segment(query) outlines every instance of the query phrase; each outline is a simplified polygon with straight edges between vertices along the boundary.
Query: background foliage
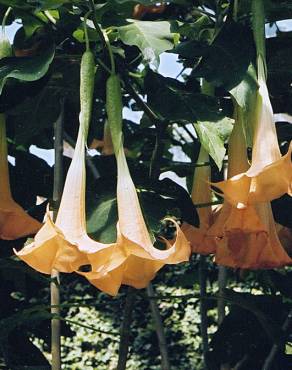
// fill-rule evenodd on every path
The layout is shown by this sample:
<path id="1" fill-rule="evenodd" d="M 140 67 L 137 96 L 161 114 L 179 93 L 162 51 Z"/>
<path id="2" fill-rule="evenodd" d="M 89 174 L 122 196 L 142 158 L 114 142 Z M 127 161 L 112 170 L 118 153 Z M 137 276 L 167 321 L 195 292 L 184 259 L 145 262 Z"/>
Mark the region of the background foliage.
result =
<path id="1" fill-rule="evenodd" d="M 152 1 L 109 0 L 96 2 L 97 21 L 107 32 L 115 53 L 118 71 L 123 81 L 123 106 L 142 113 L 139 125 L 129 114 L 124 121 L 124 133 L 130 168 L 149 227 L 156 233 L 165 226 L 159 222 L 167 214 L 197 226 L 198 220 L 188 191 L 171 179 L 159 180 L 159 174 L 171 170 L 190 185 L 200 142 L 210 154 L 213 180 L 222 180 L 226 142 L 232 129 L 231 93 L 242 107 L 256 86 L 250 72 L 255 60 L 255 49 L 251 32 L 250 1 L 206 0 L 195 1 L 183 0 L 168 1 L 158 12 L 151 11 Z M 29 151 L 31 144 L 43 149 L 53 149 L 53 124 L 64 111 L 64 139 L 71 144 L 75 142 L 78 128 L 79 100 L 79 67 L 81 55 L 85 48 L 82 21 L 88 9 L 88 0 L 64 0 L 14 1 L 0 0 L 0 11 L 2 18 L 9 5 L 13 9 L 6 24 L 17 23 L 21 25 L 14 38 L 13 45 L 14 56 L 0 60 L 0 108 L 8 117 L 9 154 L 16 159 L 10 168 L 13 197 L 30 213 L 42 221 L 47 201 L 52 198 L 53 168 Z M 224 294 L 230 312 L 218 329 L 216 302 L 218 269 L 208 257 L 206 261 L 208 321 L 208 328 L 211 340 L 207 360 L 210 369 L 233 368 L 244 358 L 240 369 L 260 369 L 274 341 L 280 344 L 273 370 L 291 370 L 291 336 L 284 337 L 281 328 L 291 306 L 291 270 L 250 272 L 228 270 L 228 289 Z M 4 369 L 47 368 L 49 356 L 49 279 L 36 273 L 12 256 L 12 248 L 20 248 L 26 240 L 1 241 L 0 295 L 3 303 L 0 307 L 0 346 Z M 117 363 L 119 331 L 127 288 L 123 287 L 116 298 L 107 297 L 76 275 L 62 276 L 63 358 L 64 369 L 114 369 Z M 193 256 L 188 264 L 163 268 L 154 281 L 158 304 L 164 321 L 171 364 L 174 369 L 203 369 L 199 309 L 198 256 Z M 280 21 L 292 18 L 292 5 L 290 1 L 265 0 L 267 27 L 272 29 L 272 37 L 267 38 L 268 88 L 275 113 L 292 113 L 292 64 L 291 47 L 292 27 L 285 29 Z M 103 156 L 97 151 L 87 162 L 87 217 L 89 233 L 103 242 L 114 242 L 117 217 L 115 193 L 116 164 L 113 156 Z M 129 369 L 160 369 L 160 357 L 155 328 L 150 314 L 149 299 L 143 290 L 136 292 L 131 334 Z M 95 101 L 88 145 L 94 148 L 103 135 L 105 116 L 105 81 L 109 73 L 98 65 L 95 80 Z M 292 228 L 292 200 L 286 196 L 273 202 L 274 216 L 279 223 Z M 159 74 L 159 55 L 164 52 L 175 54 L 181 67 L 180 75 L 176 78 Z M 109 65 L 108 57 L 90 21 L 88 29 L 92 48 L 99 64 Z M 284 153 L 292 136 L 291 123 L 277 122 L 279 141 Z M 214 96 L 201 93 L 199 78 L 204 78 L 214 87 Z M 174 161 L 173 148 L 183 153 L 186 161 Z M 37 196 L 47 200 L 35 207 Z M 66 170 L 71 160 L 64 156 Z M 142 104 L 146 99 L 150 112 Z"/>

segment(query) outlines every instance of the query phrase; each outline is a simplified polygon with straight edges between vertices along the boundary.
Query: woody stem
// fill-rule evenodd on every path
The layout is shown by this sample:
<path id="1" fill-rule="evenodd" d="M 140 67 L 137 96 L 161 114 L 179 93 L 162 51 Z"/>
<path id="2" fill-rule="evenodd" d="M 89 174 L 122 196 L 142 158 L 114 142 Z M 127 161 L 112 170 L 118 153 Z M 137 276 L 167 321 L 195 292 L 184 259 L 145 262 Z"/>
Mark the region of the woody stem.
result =
<path id="1" fill-rule="evenodd" d="M 51 338 L 52 370 L 61 370 L 61 344 L 60 321 L 59 316 L 60 318 L 60 286 L 59 273 L 55 270 L 53 270 L 51 276 L 50 293 L 51 291 L 51 312 L 53 316 L 51 323 Z M 56 220 L 57 212 L 61 198 L 63 186 L 63 127 L 64 105 L 64 101 L 62 101 L 60 116 L 55 123 L 54 128 L 54 135 L 55 139 L 54 144 L 55 161 L 54 172 L 53 201 L 53 219 Z"/>

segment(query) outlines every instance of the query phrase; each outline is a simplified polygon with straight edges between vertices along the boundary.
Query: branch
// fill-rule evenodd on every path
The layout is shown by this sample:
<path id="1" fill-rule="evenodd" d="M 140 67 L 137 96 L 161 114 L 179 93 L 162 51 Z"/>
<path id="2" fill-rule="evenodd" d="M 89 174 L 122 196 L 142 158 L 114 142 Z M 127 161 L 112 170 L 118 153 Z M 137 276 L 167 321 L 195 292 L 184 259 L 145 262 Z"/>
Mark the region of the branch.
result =
<path id="1" fill-rule="evenodd" d="M 54 125 L 54 138 L 55 136 L 54 147 L 55 158 L 54 173 L 53 198 L 53 219 L 55 220 L 61 199 L 63 187 L 63 132 L 64 110 L 64 99 L 61 102 L 61 111 L 59 116 Z M 60 322 L 59 318 L 51 318 L 51 343 L 52 365 L 52 370 L 61 370 L 61 345 Z M 54 269 L 51 274 L 52 280 L 50 284 L 51 302 L 52 307 L 51 310 L 52 315 L 60 316 L 60 295 L 60 288 L 59 273 Z"/>
<path id="2" fill-rule="evenodd" d="M 123 80 L 125 87 L 126 90 L 129 94 L 135 101 L 139 108 L 145 112 L 145 113 L 153 123 L 156 127 L 158 123 L 158 122 L 162 121 L 163 122 L 149 106 L 143 100 L 134 88 L 128 79 L 123 75 Z"/>
<path id="3" fill-rule="evenodd" d="M 127 295 L 126 298 L 124 311 L 124 315 L 120 330 L 119 354 L 117 369 L 115 370 L 125 370 L 128 356 L 129 345 L 130 327 L 131 325 L 133 308 L 135 295 L 135 289 L 131 287 L 128 287 Z"/>
<path id="4" fill-rule="evenodd" d="M 272 347 L 270 352 L 264 363 L 262 370 L 270 370 L 272 367 L 275 357 L 279 350 L 280 344 L 281 343 L 275 343 Z M 291 309 L 284 323 L 283 324 L 282 329 L 285 334 L 287 334 L 288 331 L 292 322 L 292 309 Z"/>
<path id="5" fill-rule="evenodd" d="M 165 335 L 163 324 L 160 314 L 159 309 L 156 302 L 152 297 L 154 296 L 154 291 L 153 287 L 151 283 L 147 286 L 147 294 L 150 302 L 150 306 L 153 320 L 155 324 L 156 334 L 157 332 L 158 341 L 161 357 L 161 369 L 164 370 L 168 370 L 170 369 L 170 365 L 168 355 L 167 345 Z"/>
<path id="6" fill-rule="evenodd" d="M 150 169 L 149 176 L 151 180 L 155 180 L 159 177 L 160 171 L 160 164 L 164 149 L 163 136 L 168 124 L 166 120 L 161 119 L 143 100 L 134 88 L 126 76 L 123 76 L 124 85 L 126 90 L 129 94 L 135 101 L 140 108 L 140 109 L 144 111 L 145 113 L 153 123 L 156 129 L 156 133 L 155 146 L 153 151 L 150 165 Z"/>
<path id="7" fill-rule="evenodd" d="M 217 307 L 218 311 L 218 324 L 219 326 L 222 322 L 225 316 L 225 302 L 226 300 L 222 297 L 220 297 L 224 295 L 224 289 L 226 288 L 227 280 L 227 271 L 226 267 L 222 266 L 219 266 L 218 279 L 218 283 L 219 291 Z"/>
<path id="8" fill-rule="evenodd" d="M 200 301 L 200 311 L 201 321 L 200 325 L 202 341 L 203 352 L 204 366 L 206 369 L 206 357 L 208 350 L 208 327 L 207 308 L 206 301 L 202 299 Z M 204 296 L 207 294 L 206 281 L 207 283 L 206 268 L 206 257 L 202 255 L 200 255 L 199 266 L 199 274 L 200 292 L 200 296 Z"/>

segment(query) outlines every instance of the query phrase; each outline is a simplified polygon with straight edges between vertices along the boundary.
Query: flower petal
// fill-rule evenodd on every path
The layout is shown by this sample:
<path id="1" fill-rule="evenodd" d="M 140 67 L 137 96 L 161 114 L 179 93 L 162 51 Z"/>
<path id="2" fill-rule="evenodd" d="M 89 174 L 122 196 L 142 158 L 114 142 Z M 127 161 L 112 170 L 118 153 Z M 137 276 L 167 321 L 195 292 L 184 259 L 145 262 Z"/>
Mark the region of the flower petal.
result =
<path id="1" fill-rule="evenodd" d="M 7 202 L 1 202 L 0 211 L 0 239 L 9 240 L 13 240 L 30 235 L 36 234 L 41 227 L 41 223 L 36 220 L 26 213 L 18 204 L 11 200 L 8 205 Z"/>
<path id="2" fill-rule="evenodd" d="M 225 199 L 234 206 L 240 208 L 246 207 L 249 204 L 255 204 L 258 202 L 263 202 L 270 201 L 279 197 L 286 193 L 292 196 L 292 164 L 291 160 L 292 144 L 291 142 L 287 154 L 282 157 L 279 148 L 273 113 L 265 78 L 264 64 L 261 56 L 258 57 L 258 77 L 259 89 L 257 93 L 256 112 L 255 110 L 256 122 L 252 154 L 252 162 L 251 166 L 246 172 L 242 172 L 236 175 L 232 174 L 228 180 L 214 184 L 213 185 L 223 191 Z M 230 156 L 236 158 L 236 153 Z"/>
<path id="3" fill-rule="evenodd" d="M 48 215 L 47 220 L 35 237 L 34 242 L 26 246 L 18 252 L 14 250 L 16 255 L 30 266 L 36 270 L 43 273 L 50 274 L 54 268 L 55 269 L 61 272 L 72 272 L 80 267 L 78 266 L 89 263 L 85 255 L 78 250 L 77 246 L 69 243 L 65 238 L 61 230 L 56 227 Z"/>
<path id="4" fill-rule="evenodd" d="M 11 194 L 8 167 L 8 159 L 6 135 L 6 127 L 5 114 L 1 113 L 0 116 L 0 239 L 8 240 L 12 240 L 34 234 L 40 229 L 41 225 L 42 224 L 30 216 L 23 210 L 23 208 L 14 201 Z"/>

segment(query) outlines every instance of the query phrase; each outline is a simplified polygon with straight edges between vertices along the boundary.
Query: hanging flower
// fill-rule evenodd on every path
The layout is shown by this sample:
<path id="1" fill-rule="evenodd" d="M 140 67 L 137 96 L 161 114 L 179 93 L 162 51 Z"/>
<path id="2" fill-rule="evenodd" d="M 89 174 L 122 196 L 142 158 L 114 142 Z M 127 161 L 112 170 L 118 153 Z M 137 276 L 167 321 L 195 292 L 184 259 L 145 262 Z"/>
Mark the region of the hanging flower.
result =
<path id="1" fill-rule="evenodd" d="M 291 142 L 287 153 L 282 157 L 279 149 L 273 116 L 273 112 L 269 97 L 265 79 L 265 71 L 263 58 L 259 54 L 258 59 L 258 80 L 259 88 L 257 93 L 256 112 L 256 122 L 253 147 L 252 156 L 252 165 L 246 172 L 237 174 L 225 181 L 213 184 L 223 192 L 225 199 L 238 208 L 243 208 L 250 204 L 254 204 L 260 202 L 270 201 L 279 197 L 286 193 L 292 196 L 292 164 L 291 160 L 292 146 Z"/>
<path id="2" fill-rule="evenodd" d="M 87 257 L 87 252 L 94 250 L 95 253 L 99 252 L 100 264 L 104 264 L 104 259 L 107 262 L 115 248 L 116 244 L 103 244 L 90 239 L 86 232 L 85 203 L 85 183 L 86 179 L 85 158 L 85 148 L 92 107 L 92 102 L 94 83 L 94 59 L 93 55 L 90 51 L 86 51 L 83 55 L 81 63 L 81 80 L 80 87 L 81 111 L 79 116 L 80 124 L 77 141 L 72 160 L 67 175 L 61 201 L 56 220 L 52 222 L 49 212 L 47 212 L 46 221 L 35 237 L 34 242 L 26 246 L 20 251 L 15 253 L 29 265 L 38 271 L 49 274 L 54 270 L 62 272 L 73 272 L 83 265 L 89 264 Z M 112 293 L 112 287 L 108 287 L 109 292 Z"/>
<path id="3" fill-rule="evenodd" d="M 172 245 L 166 240 L 167 250 L 155 249 L 150 239 L 141 211 L 136 191 L 130 175 L 122 145 L 117 156 L 118 172 L 117 196 L 118 202 L 119 220 L 117 228 L 117 243 L 105 244 L 92 240 L 87 234 L 86 229 L 85 206 L 85 182 L 86 178 L 85 159 L 85 147 L 89 121 L 85 123 L 81 113 L 79 132 L 73 158 L 67 175 L 61 202 L 55 224 L 47 214 L 47 219 L 45 224 L 36 236 L 34 242 L 21 250 L 17 255 L 28 264 L 37 270 L 49 274 L 53 269 L 63 272 L 71 272 L 75 271 L 84 276 L 94 285 L 101 290 L 113 295 L 117 294 L 121 284 L 126 284 L 139 288 L 146 287 L 157 271 L 166 263 L 177 263 L 188 259 L 190 252 L 189 244 L 177 225 L 177 235 L 176 242 Z M 91 271 L 82 273 L 81 266 L 90 265 Z"/>
<path id="4" fill-rule="evenodd" d="M 117 163 L 117 193 L 118 215 L 119 219 L 117 227 L 117 250 L 109 262 L 109 265 L 113 264 L 116 266 L 115 275 L 112 279 L 112 284 L 126 284 L 138 288 L 145 288 L 153 278 L 158 270 L 166 264 L 176 264 L 188 260 L 190 253 L 190 246 L 184 235 L 175 221 L 171 220 L 174 224 L 176 228 L 176 237 L 174 243 L 164 240 L 166 249 L 162 250 L 155 248 L 151 239 L 143 217 L 136 189 L 131 177 L 127 163 L 123 146 L 122 133 L 122 106 L 120 82 L 118 76 L 113 74 L 109 78 L 107 84 L 107 109 L 109 126 L 112 142 L 107 140 L 109 151 L 112 143 Z M 94 253 L 87 255 L 93 270 L 82 274 L 94 285 L 100 288 L 101 278 L 102 274 L 107 275 L 108 265 L 105 264 L 101 269 L 99 262 L 98 255 Z"/>
<path id="5" fill-rule="evenodd" d="M 182 230 L 189 241 L 190 241 L 193 253 L 208 254 L 215 253 L 216 247 L 215 239 L 207 236 L 207 231 L 211 225 L 213 220 L 211 205 L 212 197 L 211 189 L 209 184 L 210 182 L 210 166 L 208 165 L 196 167 L 193 179 L 193 184 L 191 196 L 194 205 L 203 205 L 203 207 L 198 207 L 197 211 L 199 218 L 200 224 L 199 228 L 193 226 L 183 222 Z M 198 160 L 198 164 L 204 163 L 209 161 L 209 155 L 201 145 Z"/>
<path id="6" fill-rule="evenodd" d="M 1 113 L 0 116 L 0 239 L 8 240 L 12 240 L 34 234 L 40 229 L 41 225 L 39 222 L 27 214 L 20 205 L 19 205 L 13 200 L 10 189 L 7 153 L 6 128 L 5 114 Z"/>
<path id="7" fill-rule="evenodd" d="M 188 260 L 190 253 L 190 246 L 183 233 L 176 222 L 171 219 L 167 220 L 173 222 L 176 228 L 176 237 L 173 244 L 166 240 L 164 240 L 167 250 L 161 250 L 154 247 L 144 220 L 136 190 L 129 171 L 124 151 L 121 143 L 117 156 L 118 179 L 117 186 L 117 193 L 118 213 L 119 219 L 117 227 L 117 243 L 118 247 L 109 262 L 101 268 L 98 253 L 88 253 L 88 259 L 92 267 L 92 271 L 80 274 L 85 276 L 92 284 L 101 289 L 101 284 L 104 282 L 102 277 L 110 279 L 112 284 L 124 284 L 132 286 L 136 288 L 145 288 L 155 276 L 158 270 L 166 264 L 176 264 Z M 115 266 L 115 270 L 110 270 L 111 266 Z"/>
<path id="8" fill-rule="evenodd" d="M 208 231 L 208 236 L 217 238 L 217 246 L 215 260 L 218 264 L 235 268 L 249 269 L 270 268 L 280 267 L 292 263 L 292 261 L 283 248 L 278 238 L 272 213 L 270 202 L 264 202 L 253 205 L 248 205 L 244 208 L 237 208 L 225 199 L 223 206 L 219 213 L 218 217 L 214 223 Z M 229 141 L 228 156 L 229 160 L 228 167 L 228 175 L 235 177 L 237 171 L 245 171 L 248 166 L 245 143 L 242 128 L 240 107 L 236 107 L 237 117 L 233 131 Z"/>
<path id="9" fill-rule="evenodd" d="M 49 212 L 47 212 L 45 224 L 36 235 L 34 242 L 26 246 L 20 251 L 16 253 L 19 257 L 32 267 L 37 270 L 44 273 L 50 274 L 53 269 L 63 272 L 72 272 L 78 269 L 80 265 L 89 264 L 86 255 L 86 251 L 93 249 L 111 248 L 115 245 L 105 245 L 96 242 L 89 238 L 86 232 L 85 209 L 85 181 L 86 177 L 85 168 L 85 135 L 84 130 L 80 128 L 76 145 L 72 161 L 69 169 L 67 175 L 60 205 L 55 224 L 51 218 Z"/>

